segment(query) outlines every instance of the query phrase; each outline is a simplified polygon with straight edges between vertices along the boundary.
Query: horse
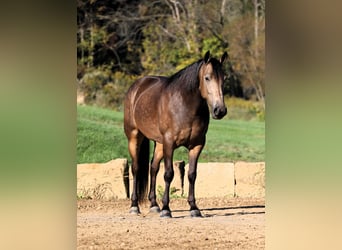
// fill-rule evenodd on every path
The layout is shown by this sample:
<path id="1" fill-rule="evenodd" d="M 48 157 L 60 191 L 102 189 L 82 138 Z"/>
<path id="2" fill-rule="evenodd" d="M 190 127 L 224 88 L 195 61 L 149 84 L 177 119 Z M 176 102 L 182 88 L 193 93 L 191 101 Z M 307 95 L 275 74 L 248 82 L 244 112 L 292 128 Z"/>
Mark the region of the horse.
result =
<path id="1" fill-rule="evenodd" d="M 190 217 L 202 217 L 201 213 L 196 204 L 195 195 L 195 183 L 197 172 L 197 164 L 199 156 L 206 142 L 206 134 L 208 129 L 210 112 L 213 119 L 222 119 L 228 112 L 224 101 L 223 92 L 224 73 L 222 67 L 224 61 L 229 57 L 225 51 L 219 60 L 210 56 L 210 51 L 207 51 L 203 58 L 186 67 L 169 77 L 161 76 L 145 76 L 135 81 L 126 92 L 124 103 L 124 129 L 128 142 L 128 148 L 132 161 L 131 169 L 133 177 L 133 188 L 131 198 L 131 206 L 129 212 L 133 214 L 140 214 L 139 204 L 146 199 L 149 173 L 150 169 L 150 188 L 148 196 L 150 203 L 150 212 L 160 213 L 160 217 L 172 217 L 169 205 L 169 197 L 170 185 L 174 177 L 173 162 L 173 153 L 176 148 L 183 146 L 188 149 L 189 164 L 188 177 L 189 183 L 188 202 L 190 206 Z M 159 169 L 159 164 L 164 157 L 164 175 L 165 187 L 162 199 L 162 211 L 156 200 L 156 179 Z M 154 150 L 150 167 L 149 160 L 150 140 L 154 141 Z"/>

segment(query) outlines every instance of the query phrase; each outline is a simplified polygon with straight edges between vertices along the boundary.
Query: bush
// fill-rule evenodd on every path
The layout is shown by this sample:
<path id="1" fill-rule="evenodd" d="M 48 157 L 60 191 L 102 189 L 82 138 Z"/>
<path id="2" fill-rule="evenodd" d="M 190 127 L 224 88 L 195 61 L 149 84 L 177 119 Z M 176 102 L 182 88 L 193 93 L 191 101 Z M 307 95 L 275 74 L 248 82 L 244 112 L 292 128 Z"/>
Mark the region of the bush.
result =
<path id="1" fill-rule="evenodd" d="M 112 81 L 108 84 L 105 86 L 103 91 L 105 96 L 104 99 L 106 105 L 119 111 L 123 111 L 123 103 L 125 96 L 126 93 L 129 87 L 133 82 L 137 78 L 129 75 L 127 75 L 122 72 L 117 71 L 110 77 L 112 77 Z"/>
<path id="2" fill-rule="evenodd" d="M 124 73 L 119 71 L 113 72 L 108 68 L 103 67 L 101 68 L 91 68 L 86 71 L 80 81 L 80 86 L 81 90 L 84 94 L 86 104 L 94 104 L 101 107 L 105 107 L 112 108 L 116 110 L 121 111 L 123 106 L 123 102 L 125 94 L 129 87 L 134 81 L 136 77 L 128 75 Z"/>
<path id="3" fill-rule="evenodd" d="M 230 119 L 247 120 L 253 120 L 264 121 L 265 119 L 265 111 L 261 103 L 256 101 L 246 100 L 241 98 L 229 97 L 225 97 L 225 102 L 227 106 L 228 112 L 228 118 Z"/>
<path id="4" fill-rule="evenodd" d="M 128 75 L 121 71 L 112 72 L 109 67 L 103 67 L 101 68 L 93 68 L 87 69 L 81 78 L 79 86 L 80 90 L 84 93 L 84 102 L 87 104 L 92 104 L 101 107 L 107 107 L 119 111 L 123 111 L 123 103 L 125 95 L 128 89 L 139 76 Z M 225 101 L 228 109 L 228 118 L 232 119 L 249 120 L 254 120 L 265 121 L 265 111 L 261 102 L 259 102 L 232 97 L 225 97 Z"/>

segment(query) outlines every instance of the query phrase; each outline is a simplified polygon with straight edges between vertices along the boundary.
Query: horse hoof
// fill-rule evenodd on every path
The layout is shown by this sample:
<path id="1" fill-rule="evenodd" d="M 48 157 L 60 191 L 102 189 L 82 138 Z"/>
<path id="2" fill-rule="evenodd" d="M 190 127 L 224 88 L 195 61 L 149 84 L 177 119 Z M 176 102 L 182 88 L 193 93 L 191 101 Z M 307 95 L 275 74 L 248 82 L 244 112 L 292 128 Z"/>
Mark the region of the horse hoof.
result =
<path id="1" fill-rule="evenodd" d="M 198 210 L 191 210 L 190 212 L 190 216 L 193 217 L 202 217 L 200 210 L 196 209 Z"/>
<path id="2" fill-rule="evenodd" d="M 171 212 L 168 210 L 162 210 L 160 214 L 160 217 L 165 218 L 172 218 Z"/>
<path id="3" fill-rule="evenodd" d="M 150 212 L 153 213 L 160 213 L 160 208 L 158 206 L 154 206 L 150 208 Z"/>
<path id="4" fill-rule="evenodd" d="M 140 214 L 140 212 L 139 207 L 133 206 L 135 207 L 131 207 L 129 211 L 130 214 L 136 214 L 136 215 Z"/>

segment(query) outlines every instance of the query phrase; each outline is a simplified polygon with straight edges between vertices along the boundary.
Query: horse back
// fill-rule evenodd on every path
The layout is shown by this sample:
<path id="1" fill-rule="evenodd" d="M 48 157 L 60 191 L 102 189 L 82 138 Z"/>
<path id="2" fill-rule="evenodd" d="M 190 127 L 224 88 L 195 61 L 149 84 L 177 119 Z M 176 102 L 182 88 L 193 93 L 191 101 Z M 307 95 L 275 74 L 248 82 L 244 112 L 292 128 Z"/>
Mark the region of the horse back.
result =
<path id="1" fill-rule="evenodd" d="M 146 76 L 135 81 L 128 91 L 125 99 L 124 120 L 125 130 L 127 135 L 127 130 L 137 129 L 147 137 L 152 140 L 161 141 L 161 136 L 159 132 L 158 121 L 158 108 L 161 95 L 163 92 L 167 78 L 158 76 Z"/>

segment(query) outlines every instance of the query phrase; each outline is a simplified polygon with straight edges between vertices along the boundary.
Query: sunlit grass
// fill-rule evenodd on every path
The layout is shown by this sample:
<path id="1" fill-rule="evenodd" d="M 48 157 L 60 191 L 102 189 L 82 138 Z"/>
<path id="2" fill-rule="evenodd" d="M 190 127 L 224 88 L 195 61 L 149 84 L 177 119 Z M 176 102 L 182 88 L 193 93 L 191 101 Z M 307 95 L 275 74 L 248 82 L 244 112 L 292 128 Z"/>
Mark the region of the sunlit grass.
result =
<path id="1" fill-rule="evenodd" d="M 126 158 L 130 159 L 127 148 L 127 140 L 124 134 L 123 125 L 123 113 L 101 108 L 88 106 L 77 106 L 78 113 L 77 118 L 77 163 L 96 162 L 105 162 L 115 158 Z M 221 120 L 215 120 L 211 119 L 207 136 L 207 141 L 199 160 L 201 162 L 222 162 L 243 160 L 246 161 L 265 161 L 265 123 L 254 120 L 249 121 L 241 120 L 232 120 L 228 117 Z M 175 151 L 174 160 L 181 160 L 188 161 L 187 150 L 184 146 Z"/>

